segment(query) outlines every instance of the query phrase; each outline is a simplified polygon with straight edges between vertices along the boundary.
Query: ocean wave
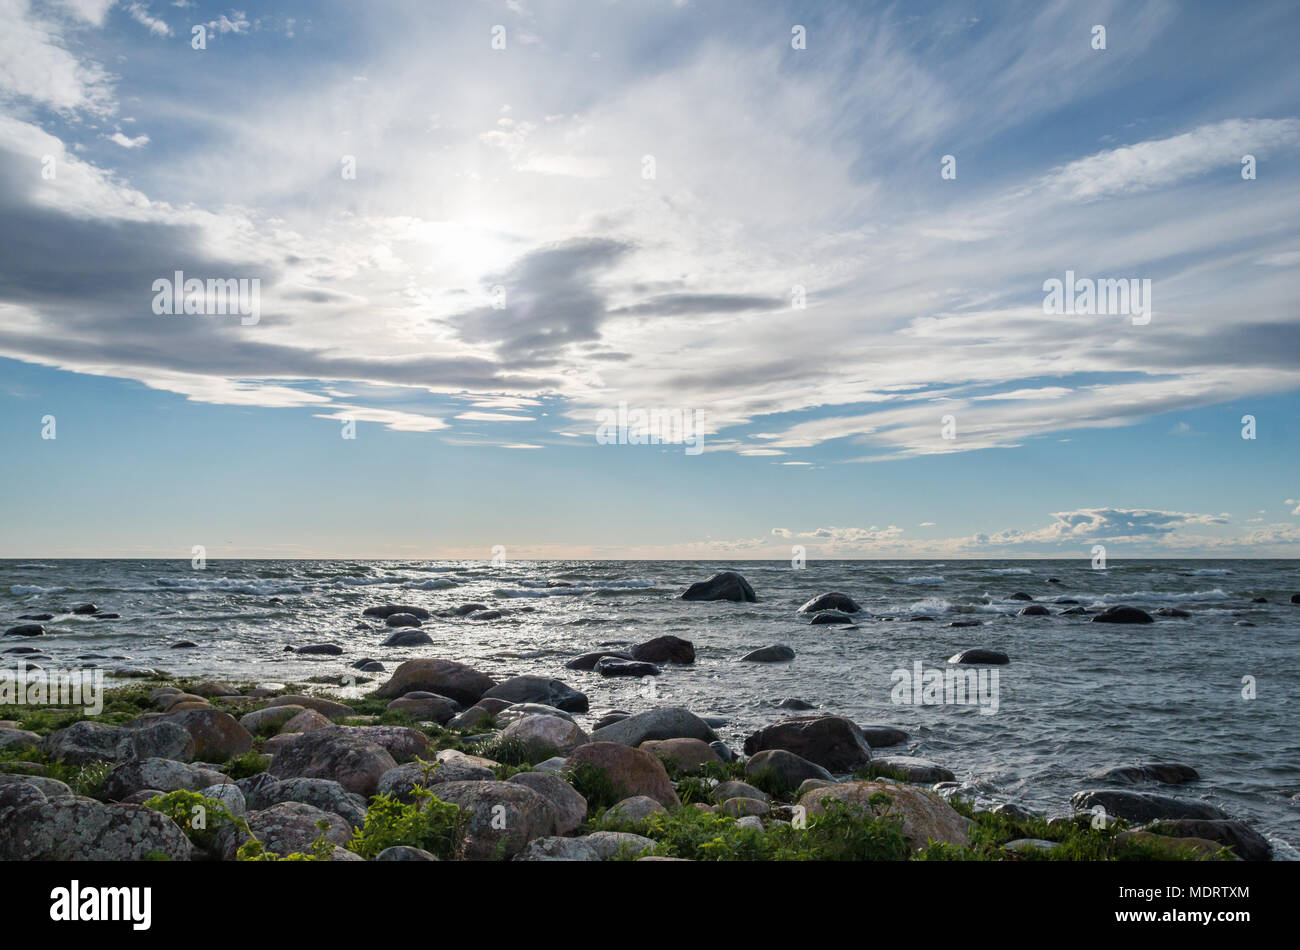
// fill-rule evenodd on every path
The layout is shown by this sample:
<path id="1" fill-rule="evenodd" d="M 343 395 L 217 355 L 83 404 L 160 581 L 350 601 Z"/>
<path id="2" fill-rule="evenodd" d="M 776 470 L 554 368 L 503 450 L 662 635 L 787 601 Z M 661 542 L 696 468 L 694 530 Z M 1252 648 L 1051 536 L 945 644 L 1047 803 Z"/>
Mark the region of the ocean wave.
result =
<path id="1" fill-rule="evenodd" d="M 13 566 L 17 569 L 51 569 L 55 566 L 41 563 L 24 563 Z"/>
<path id="2" fill-rule="evenodd" d="M 222 577 L 206 580 L 195 578 L 184 579 L 164 577 L 159 577 L 154 580 L 154 585 L 181 592 L 195 593 L 212 592 L 244 594 L 258 596 L 288 593 L 302 593 L 302 585 L 286 585 L 277 581 L 266 580 L 262 581 Z M 143 589 L 139 591 L 148 593 L 149 589 Z"/>
<path id="3" fill-rule="evenodd" d="M 894 583 L 910 585 L 934 585 L 944 583 L 946 579 L 942 576 L 936 575 L 922 575 L 905 578 L 892 579 Z"/>
<path id="4" fill-rule="evenodd" d="M 453 588 L 461 585 L 459 581 L 446 578 L 432 578 L 416 583 L 409 583 L 403 586 L 409 589 L 426 590 L 435 590 Z"/>
<path id="5" fill-rule="evenodd" d="M 1229 595 L 1219 588 L 1213 590 L 1178 593 L 1147 591 L 1136 591 L 1132 593 L 1092 595 L 1095 600 L 1105 603 L 1124 603 L 1140 601 L 1165 601 L 1170 602 L 1193 601 L 1215 601 L 1229 599 Z"/>
<path id="6" fill-rule="evenodd" d="M 52 594 L 66 592 L 68 587 L 43 587 L 36 585 L 13 585 L 10 589 L 12 595 L 21 595 Z"/>
<path id="7" fill-rule="evenodd" d="M 987 569 L 981 573 L 997 575 L 1032 575 L 1036 572 L 1027 568 L 1006 568 L 1004 569 Z"/>

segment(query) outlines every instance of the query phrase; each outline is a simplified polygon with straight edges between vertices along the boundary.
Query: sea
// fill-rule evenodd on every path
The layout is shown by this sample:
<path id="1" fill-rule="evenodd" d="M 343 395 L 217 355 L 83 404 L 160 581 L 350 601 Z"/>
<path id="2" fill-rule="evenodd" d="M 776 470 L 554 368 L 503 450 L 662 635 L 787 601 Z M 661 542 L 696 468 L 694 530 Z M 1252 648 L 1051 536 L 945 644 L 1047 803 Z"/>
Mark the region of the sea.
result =
<path id="1" fill-rule="evenodd" d="M 283 683 L 357 674 L 351 664 L 370 656 L 391 671 L 406 658 L 432 656 L 462 661 L 499 678 L 529 673 L 556 677 L 589 695 L 591 713 L 576 718 L 587 727 L 601 712 L 677 705 L 726 721 L 717 733 L 737 751 L 753 730 L 792 715 L 831 714 L 905 730 L 909 741 L 877 754 L 922 756 L 948 768 L 976 802 L 1010 802 L 1050 814 L 1068 814 L 1071 793 L 1100 786 L 1092 775 L 1113 765 L 1173 761 L 1195 767 L 1202 780 L 1175 788 L 1149 785 L 1146 790 L 1204 799 L 1256 827 L 1273 842 L 1277 859 L 1300 859 L 1300 620 L 1298 560 L 1111 560 L 1104 570 L 1079 560 L 831 560 L 806 562 L 629 561 L 209 560 L 199 569 L 189 560 L 0 560 L 0 630 L 17 625 L 22 614 L 53 613 L 41 638 L 0 637 L 0 651 L 35 646 L 34 662 L 48 669 L 161 670 L 178 676 Z M 612 678 L 564 668 L 579 653 L 634 644 L 666 633 L 692 641 L 697 661 L 645 679 Z M 1002 651 L 1011 661 L 997 670 L 995 703 L 930 701 L 906 684 L 920 671 L 947 669 L 949 657 L 970 647 Z M 434 643 L 416 647 L 381 647 L 390 630 L 362 611 L 387 602 L 423 606 L 436 615 L 422 626 Z M 758 594 L 754 603 L 683 601 L 682 590 L 720 570 L 738 570 Z M 828 590 L 847 593 L 866 609 L 849 625 L 811 625 L 798 607 Z M 1090 614 L 1063 614 L 1070 599 L 1092 612 L 1117 604 L 1188 611 L 1144 625 L 1093 624 Z M 748 652 L 777 643 L 793 648 L 795 659 L 774 664 L 742 661 Z M 502 613 L 494 620 L 436 616 L 438 612 L 476 601 Z M 285 649 L 315 643 L 337 644 L 341 656 L 306 656 Z M 332 691 L 355 696 L 383 682 L 386 672 Z M 1051 615 L 1021 616 L 1025 593 Z M 87 602 L 117 619 L 65 612 Z M 799 713 L 777 705 L 788 698 L 805 701 L 815 712 Z M 0 652 L 6 667 L 20 656 Z"/>

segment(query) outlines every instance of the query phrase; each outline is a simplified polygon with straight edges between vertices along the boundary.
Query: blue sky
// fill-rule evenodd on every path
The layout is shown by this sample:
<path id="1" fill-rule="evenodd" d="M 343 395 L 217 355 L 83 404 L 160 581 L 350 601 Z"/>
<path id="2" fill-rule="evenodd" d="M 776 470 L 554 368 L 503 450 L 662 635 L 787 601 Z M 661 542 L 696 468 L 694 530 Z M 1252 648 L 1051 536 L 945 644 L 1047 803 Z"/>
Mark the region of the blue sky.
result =
<path id="1" fill-rule="evenodd" d="M 185 556 L 199 543 L 213 556 L 487 557 L 500 544 L 514 557 L 788 557 L 796 544 L 813 557 L 1089 556 L 1094 543 L 1124 556 L 1295 556 L 1300 536 L 1296 417 L 1299 406 L 1300 68 L 1292 52 L 1300 15 L 1287 4 L 1101 3 L 954 4 L 573 2 L 206 5 L 202 3 L 0 0 L 0 544 L 0 556 Z M 188 277 L 261 281 L 255 323 L 231 313 L 156 314 L 152 282 L 180 270 Z M 1150 322 L 1122 313 L 1045 313 L 1043 282 L 1066 275 L 1151 281 Z M 670 431 L 659 444 L 601 444 L 597 420 L 620 406 L 675 412 L 701 427 L 698 455 Z M 1257 439 L 1241 438 L 1244 414 L 1256 417 Z"/>

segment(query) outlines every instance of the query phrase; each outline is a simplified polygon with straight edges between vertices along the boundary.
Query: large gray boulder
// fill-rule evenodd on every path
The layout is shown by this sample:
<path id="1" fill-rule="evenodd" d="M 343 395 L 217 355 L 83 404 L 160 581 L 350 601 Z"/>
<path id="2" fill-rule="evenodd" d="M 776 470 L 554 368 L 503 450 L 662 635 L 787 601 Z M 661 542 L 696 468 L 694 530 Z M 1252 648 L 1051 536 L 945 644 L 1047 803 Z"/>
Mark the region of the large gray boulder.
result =
<path id="1" fill-rule="evenodd" d="M 347 790 L 365 796 L 374 794 L 381 776 L 398 764 L 386 748 L 348 728 L 335 726 L 306 733 L 282 747 L 275 756 L 268 771 L 274 778 L 324 778 L 336 781 Z"/>
<path id="2" fill-rule="evenodd" d="M 804 603 L 797 611 L 801 614 L 811 614 L 826 610 L 834 610 L 849 614 L 856 613 L 862 610 L 861 606 L 851 597 L 840 592 L 829 592 L 817 596 Z"/>
<path id="3" fill-rule="evenodd" d="M 554 808 L 542 794 L 524 785 L 510 782 L 476 781 L 444 783 L 437 788 L 437 797 L 442 801 L 460 806 L 466 817 L 464 853 L 468 860 L 508 860 L 524 850 L 531 840 L 556 834 L 557 815 Z"/>
<path id="4" fill-rule="evenodd" d="M 1215 820 L 1226 819 L 1230 817 L 1218 808 L 1204 801 L 1185 799 L 1145 792 L 1106 789 L 1080 791 L 1071 796 L 1070 803 L 1077 812 L 1091 812 L 1100 807 L 1109 817 L 1120 818 L 1136 823 L 1166 819 L 1192 819 Z"/>
<path id="5" fill-rule="evenodd" d="M 501 699 L 511 703 L 534 703 L 552 706 L 567 712 L 586 712 L 589 707 L 587 695 L 558 680 L 542 676 L 515 676 L 483 692 L 483 698 Z"/>
<path id="6" fill-rule="evenodd" d="M 0 861 L 137 861 L 160 856 L 175 861 L 191 860 L 193 849 L 184 832 L 170 819 L 159 812 L 140 805 L 104 804 L 82 797 L 62 797 L 47 799 L 34 785 L 18 790 L 18 786 L 0 786 Z"/>
<path id="7" fill-rule="evenodd" d="M 691 584 L 680 598 L 689 601 L 702 601 L 725 600 L 741 602 L 754 602 L 758 599 L 752 587 L 743 576 L 733 571 L 718 572 L 706 580 Z"/>
<path id="8" fill-rule="evenodd" d="M 554 813 L 556 834 L 567 835 L 577 830 L 586 819 L 588 804 L 585 798 L 571 785 L 555 774 L 544 772 L 523 772 L 513 776 L 506 781 L 527 787 L 540 794 L 551 804 Z"/>
<path id="9" fill-rule="evenodd" d="M 311 853 L 315 842 L 322 836 L 337 847 L 346 844 L 352 837 L 352 827 L 336 814 L 300 802 L 283 802 L 262 810 L 250 812 L 245 818 L 252 836 L 261 842 L 266 851 L 282 856 L 294 853 Z M 219 849 L 222 859 L 229 861 L 235 860 L 240 847 L 249 840 L 249 835 L 241 829 L 226 824 L 218 835 Z M 329 825 L 323 833 L 316 825 L 323 821 Z"/>
<path id="10" fill-rule="evenodd" d="M 98 761 L 121 762 L 141 758 L 161 758 L 188 762 L 194 758 L 195 742 L 190 733 L 178 724 L 171 722 L 153 722 L 135 729 L 84 720 L 63 729 L 52 732 L 43 740 L 42 749 L 50 757 L 71 765 L 84 765 Z"/>
<path id="11" fill-rule="evenodd" d="M 638 746 L 647 740 L 683 738 L 693 738 L 708 742 L 718 741 L 718 735 L 699 717 L 682 707 L 661 707 L 633 715 L 593 731 L 590 739 L 594 742 L 616 742 L 632 746 Z"/>
<path id="12" fill-rule="evenodd" d="M 461 663 L 444 659 L 421 658 L 406 661 L 399 665 L 388 682 L 378 689 L 375 695 L 381 698 L 396 698 L 414 691 L 428 692 L 448 697 L 466 706 L 474 705 L 495 683 L 490 677 Z"/>
<path id="13" fill-rule="evenodd" d="M 751 756 L 766 749 L 782 749 L 792 752 L 833 772 L 850 772 L 863 767 L 871 761 L 869 744 L 861 729 L 848 719 L 836 716 L 799 717 L 782 721 L 751 734 L 744 742 L 744 752 Z"/>
<path id="14" fill-rule="evenodd" d="M 282 780 L 264 774 L 253 778 L 261 780 L 239 785 L 245 789 L 248 810 L 261 811 L 286 802 L 294 802 L 312 806 L 339 816 L 353 828 L 359 828 L 364 824 L 366 815 L 366 801 L 361 795 L 348 791 L 337 781 L 319 778 L 294 778 Z"/>
<path id="15" fill-rule="evenodd" d="M 145 789 L 155 789 L 165 792 L 183 790 L 198 791 L 209 786 L 228 782 L 228 777 L 219 772 L 199 766 L 161 758 L 147 758 L 128 761 L 110 772 L 103 783 L 100 794 L 103 799 L 110 802 L 121 801 L 136 792 Z"/>
<path id="16" fill-rule="evenodd" d="M 806 779 L 832 780 L 832 774 L 821 766 L 784 749 L 768 749 L 756 753 L 745 763 L 746 778 L 762 781 L 767 785 L 788 791 L 796 790 Z"/>

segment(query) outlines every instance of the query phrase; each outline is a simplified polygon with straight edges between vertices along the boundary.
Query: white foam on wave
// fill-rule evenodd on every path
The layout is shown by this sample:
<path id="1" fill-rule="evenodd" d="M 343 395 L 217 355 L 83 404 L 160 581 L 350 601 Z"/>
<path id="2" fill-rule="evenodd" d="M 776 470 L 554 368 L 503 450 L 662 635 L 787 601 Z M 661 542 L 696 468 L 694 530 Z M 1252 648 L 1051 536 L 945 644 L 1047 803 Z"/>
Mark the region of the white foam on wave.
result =
<path id="1" fill-rule="evenodd" d="M 1146 591 L 1138 591 L 1120 594 L 1086 595 L 1091 596 L 1097 601 L 1105 603 L 1125 603 L 1141 601 L 1166 601 L 1170 602 L 1193 601 L 1216 601 L 1229 599 L 1229 595 L 1219 588 L 1213 590 L 1178 593 Z"/>
<path id="2" fill-rule="evenodd" d="M 1026 568 L 1007 568 L 1003 569 L 987 569 L 984 573 L 999 575 L 1031 575 L 1035 573 L 1033 570 Z"/>
<path id="3" fill-rule="evenodd" d="M 945 599 L 937 597 L 929 597 L 915 602 L 907 608 L 912 614 L 938 614 L 947 612 L 952 606 L 951 602 Z"/>
<path id="4" fill-rule="evenodd" d="M 419 582 L 405 585 L 408 589 L 429 590 L 447 589 L 460 586 L 460 582 L 445 578 L 434 578 Z"/>
<path id="5" fill-rule="evenodd" d="M 154 580 L 155 585 L 182 592 L 197 593 L 207 592 L 236 593 L 259 596 L 286 593 L 302 593 L 302 585 L 288 585 L 276 580 L 251 580 L 222 577 L 208 579 L 159 577 Z M 147 592 L 151 589 L 142 589 L 138 592 Z"/>
<path id="6" fill-rule="evenodd" d="M 895 579 L 894 582 L 909 585 L 935 585 L 945 582 L 945 577 L 937 575 L 924 575 L 905 578 Z"/>
<path id="7" fill-rule="evenodd" d="M 518 598 L 525 597 L 543 597 L 586 594 L 596 591 L 646 589 L 658 586 L 656 581 L 648 579 L 630 579 L 625 581 L 600 581 L 572 582 L 572 586 L 558 587 L 528 586 L 530 581 L 522 581 L 523 589 L 499 588 L 492 592 L 498 596 Z"/>
<path id="8" fill-rule="evenodd" d="M 53 565 L 38 563 L 24 563 L 22 564 L 15 565 L 15 569 L 49 569 L 53 567 Z"/>
<path id="9" fill-rule="evenodd" d="M 59 593 L 68 591 L 68 587 L 43 587 L 36 585 L 14 585 L 10 588 L 11 594 L 18 595 L 30 595 Z"/>

